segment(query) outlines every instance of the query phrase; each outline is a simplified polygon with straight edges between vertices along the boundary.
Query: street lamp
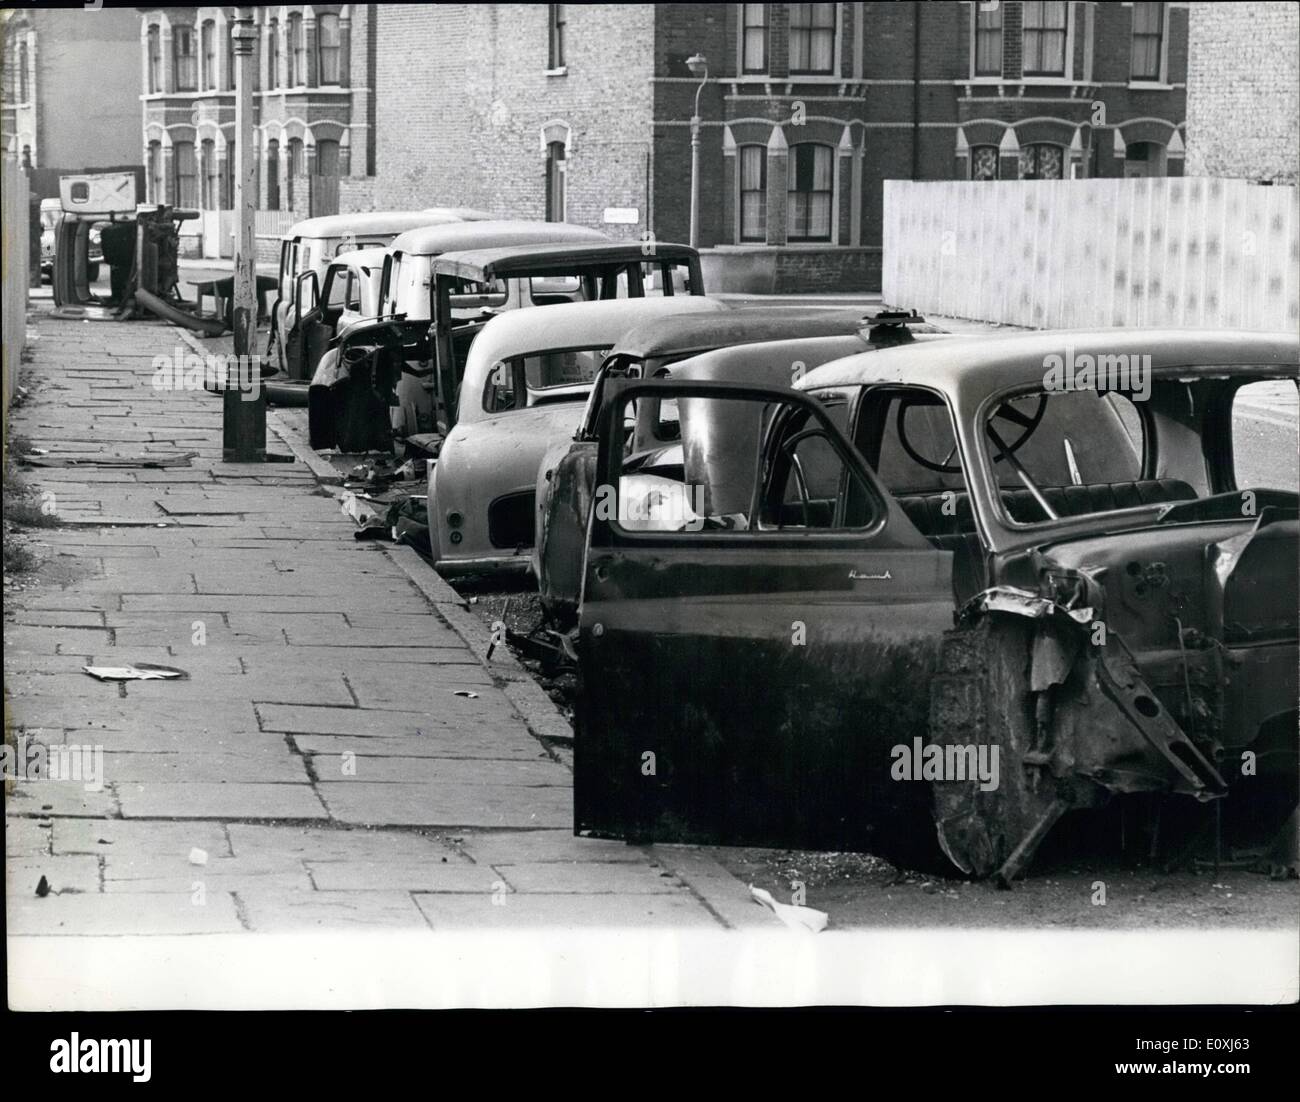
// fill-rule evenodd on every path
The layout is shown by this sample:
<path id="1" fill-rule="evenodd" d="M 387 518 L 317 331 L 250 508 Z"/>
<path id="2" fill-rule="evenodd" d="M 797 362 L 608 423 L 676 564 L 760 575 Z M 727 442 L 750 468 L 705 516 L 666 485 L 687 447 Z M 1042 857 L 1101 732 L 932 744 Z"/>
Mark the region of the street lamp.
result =
<path id="1" fill-rule="evenodd" d="M 690 121 L 691 147 L 690 243 L 691 247 L 698 247 L 699 242 L 698 219 L 699 186 L 699 154 L 701 121 L 699 110 L 700 95 L 707 81 L 708 68 L 706 56 L 696 53 L 686 60 L 686 64 L 692 75 L 701 78 L 695 94 L 694 112 Z"/>

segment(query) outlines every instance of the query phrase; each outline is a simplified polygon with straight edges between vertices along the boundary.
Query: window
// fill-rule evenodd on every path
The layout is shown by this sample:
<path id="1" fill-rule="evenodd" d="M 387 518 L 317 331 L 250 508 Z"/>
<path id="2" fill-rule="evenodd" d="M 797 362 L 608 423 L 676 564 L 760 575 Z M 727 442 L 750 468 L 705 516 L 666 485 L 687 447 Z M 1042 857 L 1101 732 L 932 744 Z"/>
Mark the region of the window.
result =
<path id="1" fill-rule="evenodd" d="M 225 60 L 226 68 L 224 88 L 229 91 L 235 90 L 236 84 L 236 58 L 234 46 L 233 23 L 228 23 L 225 28 Z M 253 63 L 255 87 L 257 87 L 256 80 L 257 68 L 256 59 Z M 254 43 L 254 51 L 256 51 L 256 43 Z"/>
<path id="2" fill-rule="evenodd" d="M 17 66 L 19 81 L 19 91 L 18 102 L 25 103 L 29 101 L 30 87 L 27 43 L 19 43 L 17 50 Z"/>
<path id="3" fill-rule="evenodd" d="M 316 142 L 316 174 L 324 176 L 337 176 L 340 172 L 339 144 L 337 140 L 323 139 Z"/>
<path id="4" fill-rule="evenodd" d="M 173 145 L 174 185 L 172 199 L 174 206 L 193 208 L 197 205 L 195 151 L 193 142 L 178 142 Z"/>
<path id="5" fill-rule="evenodd" d="M 1039 143 L 1022 146 L 1019 155 L 1019 170 L 1020 178 L 1026 180 L 1062 180 L 1063 148 L 1057 145 Z"/>
<path id="6" fill-rule="evenodd" d="M 971 179 L 976 181 L 997 180 L 999 176 L 999 147 L 991 145 L 980 145 L 971 147 L 970 152 L 970 167 Z"/>
<path id="7" fill-rule="evenodd" d="M 831 237 L 833 149 L 829 146 L 803 142 L 790 147 L 788 162 L 788 242 L 830 241 Z"/>
<path id="8" fill-rule="evenodd" d="M 319 17 L 318 28 L 319 80 L 320 85 L 339 85 L 341 72 L 340 63 L 341 42 L 339 16 L 332 14 L 324 14 Z"/>
<path id="9" fill-rule="evenodd" d="M 272 19 L 269 24 L 267 43 L 267 86 L 269 90 L 279 87 L 279 28 L 277 20 Z"/>
<path id="10" fill-rule="evenodd" d="M 565 36 L 567 22 L 564 4 L 549 4 L 548 10 L 549 45 L 548 52 L 548 68 L 553 70 L 566 67 Z"/>
<path id="11" fill-rule="evenodd" d="M 164 200 L 161 144 L 157 141 L 151 141 L 148 146 L 147 165 L 147 177 L 148 201 L 160 205 Z"/>
<path id="12" fill-rule="evenodd" d="M 147 69 L 148 91 L 152 93 L 162 92 L 160 29 L 156 26 L 151 26 L 148 31 L 147 40 Z"/>
<path id="13" fill-rule="evenodd" d="M 201 143 L 200 152 L 201 184 L 201 207 L 205 210 L 218 210 L 220 203 L 219 190 L 219 178 L 217 168 L 214 143 L 212 140 L 205 140 Z"/>
<path id="14" fill-rule="evenodd" d="M 1135 80 L 1156 81 L 1161 79 L 1161 65 L 1164 7 L 1164 3 L 1134 3 L 1132 7 L 1133 13 L 1133 26 L 1131 56 L 1131 78 Z"/>
<path id="15" fill-rule="evenodd" d="M 1002 8 L 1001 3 L 987 10 L 983 3 L 978 2 L 974 4 L 975 14 L 975 43 L 974 76 L 1002 76 Z"/>
<path id="16" fill-rule="evenodd" d="M 793 4 L 789 6 L 790 29 L 789 42 L 789 70 L 791 74 L 832 74 L 835 67 L 836 4 Z"/>
<path id="17" fill-rule="evenodd" d="M 234 148 L 227 146 L 227 155 L 220 163 L 221 189 L 217 197 L 218 209 L 229 210 L 235 207 L 234 191 Z"/>
<path id="18" fill-rule="evenodd" d="M 1235 392 L 1232 401 L 1232 446 L 1236 488 L 1276 489 L 1295 495 L 1300 479 L 1297 468 L 1297 423 L 1298 395 L 1295 380 L 1271 379 L 1246 383 Z"/>
<path id="19" fill-rule="evenodd" d="M 565 181 L 565 144 L 560 141 L 553 141 L 547 144 L 546 175 L 546 220 L 552 222 L 564 222 L 566 210 Z"/>
<path id="20" fill-rule="evenodd" d="M 1067 5 L 1061 0 L 1024 0 L 1023 9 L 1023 75 L 1065 76 Z"/>
<path id="21" fill-rule="evenodd" d="M 174 77 L 175 91 L 197 91 L 197 81 L 195 45 L 193 29 L 189 27 L 176 27 L 173 33 Z"/>
<path id="22" fill-rule="evenodd" d="M 739 181 L 739 241 L 766 241 L 766 231 L 767 149 L 762 145 L 743 145 L 737 150 Z"/>
<path id="23" fill-rule="evenodd" d="M 1165 147 L 1157 143 L 1149 142 L 1131 142 L 1126 144 L 1125 155 L 1124 174 L 1126 178 L 1161 176 L 1166 175 Z"/>
<path id="24" fill-rule="evenodd" d="M 765 74 L 768 70 L 768 27 L 767 4 L 741 4 L 742 12 L 741 48 L 742 56 L 741 71 L 745 74 Z"/>
<path id="25" fill-rule="evenodd" d="M 267 208 L 273 210 L 279 210 L 281 205 L 279 169 L 279 142 L 273 139 L 268 142 L 266 158 L 267 198 Z"/>
<path id="26" fill-rule="evenodd" d="M 201 83 L 200 87 L 204 90 L 213 90 L 217 87 L 215 24 L 212 20 L 203 22 L 200 33 L 201 59 Z"/>
<path id="27" fill-rule="evenodd" d="M 287 162 L 286 166 L 288 206 L 290 210 L 295 210 L 295 192 L 296 180 L 304 172 L 303 151 L 303 142 L 297 138 L 288 140 L 287 151 Z"/>
<path id="28" fill-rule="evenodd" d="M 286 50 L 288 54 L 289 72 L 287 83 L 288 87 L 298 87 L 306 84 L 306 62 L 307 58 L 302 16 L 293 12 L 288 18 Z"/>
<path id="29" fill-rule="evenodd" d="M 345 309 L 351 312 L 358 313 L 362 311 L 361 292 L 361 279 L 356 272 L 349 272 L 345 297 Z"/>

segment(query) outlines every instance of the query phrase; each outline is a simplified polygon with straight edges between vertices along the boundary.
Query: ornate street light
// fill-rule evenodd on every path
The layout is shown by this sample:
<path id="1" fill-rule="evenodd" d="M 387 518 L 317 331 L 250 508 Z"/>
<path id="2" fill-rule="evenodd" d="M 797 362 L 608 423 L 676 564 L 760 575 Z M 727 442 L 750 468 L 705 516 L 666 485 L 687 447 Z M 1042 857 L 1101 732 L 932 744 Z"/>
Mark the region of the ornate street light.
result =
<path id="1" fill-rule="evenodd" d="M 707 82 L 708 76 L 707 60 L 704 55 L 697 53 L 686 60 L 686 64 L 692 75 L 701 78 L 696 91 L 694 111 L 690 121 L 691 147 L 690 243 L 691 247 L 698 247 L 699 241 L 698 216 L 699 190 L 699 156 L 701 119 L 699 106 L 700 94 Z"/>

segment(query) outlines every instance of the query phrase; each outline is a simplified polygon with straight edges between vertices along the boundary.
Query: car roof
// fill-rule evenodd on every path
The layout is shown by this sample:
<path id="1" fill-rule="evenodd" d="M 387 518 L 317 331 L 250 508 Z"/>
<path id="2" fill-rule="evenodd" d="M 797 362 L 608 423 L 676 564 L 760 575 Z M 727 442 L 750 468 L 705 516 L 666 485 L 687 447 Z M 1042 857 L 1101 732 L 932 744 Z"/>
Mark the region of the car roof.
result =
<path id="1" fill-rule="evenodd" d="M 452 216 L 462 221 L 486 221 L 493 220 L 497 217 L 489 212 L 474 208 L 460 207 L 435 206 L 422 209 L 421 213 L 430 214 L 444 214 Z"/>
<path id="2" fill-rule="evenodd" d="M 576 241 L 538 242 L 444 253 L 435 263 L 436 272 L 464 279 L 485 280 L 500 272 L 521 276 L 544 274 L 558 266 L 573 264 L 587 265 L 689 260 L 698 256 L 698 251 L 688 245 L 654 242 L 652 255 L 646 253 L 644 242 Z"/>
<path id="3" fill-rule="evenodd" d="M 956 398 L 971 400 L 1043 378 L 1049 356 L 1149 355 L 1152 368 L 1219 366 L 1230 368 L 1261 364 L 1293 369 L 1300 365 L 1300 341 L 1295 334 L 1225 330 L 1115 329 L 1037 331 L 948 338 L 941 341 L 923 342 L 845 357 L 813 369 L 794 385 L 799 390 L 884 383 L 922 383 Z"/>
<path id="4" fill-rule="evenodd" d="M 438 255 L 454 251 L 462 252 L 472 249 L 512 246 L 534 243 L 553 243 L 571 241 L 608 241 L 607 237 L 598 231 L 579 226 L 531 220 L 492 220 L 475 222 L 452 222 L 430 225 L 405 231 L 393 241 L 390 247 L 392 251 L 418 255 Z"/>
<path id="5" fill-rule="evenodd" d="M 329 238 L 341 237 L 349 234 L 400 234 L 415 228 L 444 223 L 459 224 L 465 220 L 453 212 L 453 208 L 432 208 L 422 211 L 378 211 L 320 216 L 303 220 L 291 226 L 284 237 Z"/>
<path id="6" fill-rule="evenodd" d="M 536 351 L 569 347 L 600 347 L 614 344 L 626 330 L 650 318 L 659 318 L 676 313 L 718 311 L 730 309 L 724 302 L 702 296 L 681 296 L 626 298 L 525 307 L 507 311 L 489 320 L 471 344 L 466 364 L 467 378 L 477 365 Z"/>
<path id="7" fill-rule="evenodd" d="M 852 355 L 868 346 L 855 332 L 788 339 L 743 343 L 715 349 L 673 362 L 667 369 L 669 376 L 675 380 L 708 381 L 744 381 L 751 376 L 762 382 L 775 375 L 792 384 L 796 376 L 796 365 L 815 365 Z"/>
<path id="8" fill-rule="evenodd" d="M 801 306 L 734 306 L 726 315 L 686 316 L 667 324 L 660 322 L 640 326 L 626 333 L 613 351 L 641 360 L 708 351 L 733 345 L 789 339 L 854 334 L 863 323 L 864 309 L 820 309 Z"/>

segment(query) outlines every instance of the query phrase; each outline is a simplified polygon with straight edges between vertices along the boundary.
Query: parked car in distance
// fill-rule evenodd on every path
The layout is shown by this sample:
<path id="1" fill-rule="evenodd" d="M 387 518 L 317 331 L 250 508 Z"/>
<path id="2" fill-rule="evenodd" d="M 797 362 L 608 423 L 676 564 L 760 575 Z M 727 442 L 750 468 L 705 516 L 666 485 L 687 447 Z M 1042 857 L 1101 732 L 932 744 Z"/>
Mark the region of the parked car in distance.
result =
<path id="1" fill-rule="evenodd" d="M 820 364 L 859 351 L 892 346 L 914 335 L 917 344 L 946 335 L 916 315 L 883 310 L 864 317 L 861 308 L 820 310 L 803 307 L 741 307 L 724 314 L 688 315 L 642 325 L 624 335 L 599 369 L 576 434 L 548 450 L 537 470 L 533 565 L 544 615 L 555 628 L 567 632 L 574 625 L 581 586 L 586 536 L 595 487 L 596 447 L 604 383 L 611 378 L 675 378 L 788 385 Z M 657 461 L 681 464 L 679 424 L 654 401 L 639 404 L 636 422 L 629 426 L 628 446 L 632 453 L 645 456 L 647 478 Z"/>
<path id="2" fill-rule="evenodd" d="M 499 312 L 526 306 L 645 295 L 647 289 L 643 269 L 649 264 L 654 275 L 688 285 L 694 296 L 703 292 L 697 251 L 682 245 L 657 244 L 649 257 L 641 242 L 610 242 L 591 230 L 543 223 L 478 223 L 471 226 L 443 226 L 419 234 L 420 241 L 395 241 L 380 296 L 389 300 L 375 324 L 351 332 L 337 359 L 321 363 L 312 387 L 310 427 L 314 446 L 356 451 L 388 448 L 394 440 L 434 431 L 445 436 L 456 416 L 456 397 L 468 349 L 481 327 Z M 410 271 L 426 274 L 407 280 Z"/>
<path id="3" fill-rule="evenodd" d="M 428 208 L 422 211 L 368 212 L 322 216 L 295 223 L 281 240 L 277 296 L 273 309 L 268 354 L 281 371 L 276 398 L 281 401 L 305 402 L 305 387 L 311 376 L 303 361 L 297 325 L 319 297 L 320 284 L 332 259 L 341 252 L 362 248 L 386 247 L 407 230 L 430 225 L 488 220 L 491 216 L 484 212 L 458 208 Z M 299 308 L 299 285 L 313 280 L 317 294 L 305 308 Z M 301 393 L 296 396 L 283 386 L 296 384 Z"/>
<path id="4" fill-rule="evenodd" d="M 582 682 L 575 747 L 575 831 L 610 838 L 866 851 L 911 864 L 942 860 L 967 874 L 1014 880 L 1058 821 L 1078 821 L 1118 796 L 1154 794 L 1129 806 L 1128 836 L 1148 857 L 1159 812 L 1159 843 L 1182 848 L 1195 830 L 1212 830 L 1221 805 L 1224 842 L 1276 832 L 1297 805 L 1297 585 L 1300 526 L 1295 466 L 1260 476 L 1254 394 L 1296 388 L 1300 349 L 1295 334 L 1110 329 L 961 338 L 840 358 L 806 373 L 791 390 L 744 383 L 607 380 L 599 417 L 597 479 L 617 500 L 592 512 L 577 640 Z M 625 523 L 624 482 L 639 474 L 624 446 L 632 402 L 677 403 L 683 463 L 678 480 L 695 510 L 657 523 Z M 717 403 L 747 432 L 711 449 L 706 440 Z M 647 781 L 637 764 L 653 751 L 656 775 Z"/>
<path id="5" fill-rule="evenodd" d="M 724 303 L 701 296 L 679 296 L 620 299 L 529 307 L 507 312 L 486 323 L 470 347 L 461 388 L 459 415 L 429 473 L 427 501 L 432 552 L 436 568 L 445 575 L 528 570 L 533 532 L 534 482 L 541 457 L 553 443 L 571 436 L 579 420 L 595 370 L 624 332 L 651 319 L 666 320 L 678 314 L 728 310 Z"/>

